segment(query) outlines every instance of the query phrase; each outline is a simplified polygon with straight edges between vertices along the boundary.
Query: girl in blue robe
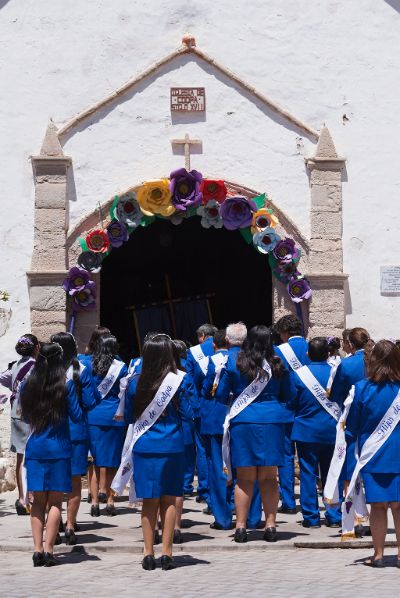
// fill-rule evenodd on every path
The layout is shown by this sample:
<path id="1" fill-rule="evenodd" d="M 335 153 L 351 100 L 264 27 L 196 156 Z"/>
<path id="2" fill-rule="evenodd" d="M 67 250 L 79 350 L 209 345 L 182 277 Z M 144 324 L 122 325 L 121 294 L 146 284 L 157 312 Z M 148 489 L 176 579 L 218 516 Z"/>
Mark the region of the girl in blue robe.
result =
<path id="1" fill-rule="evenodd" d="M 392 341 L 382 340 L 377 343 L 370 354 L 367 367 L 367 379 L 356 384 L 354 399 L 349 412 L 346 424 L 346 431 L 351 435 L 350 443 L 357 442 L 360 456 L 366 441 L 374 431 L 400 391 L 400 350 Z M 370 523 L 375 555 L 364 563 L 374 567 L 382 567 L 384 547 L 387 528 L 387 512 L 390 504 L 398 542 L 398 555 L 397 566 L 400 566 L 400 422 L 383 444 L 361 470 L 361 476 L 364 483 L 366 502 L 371 504 Z"/>
<path id="2" fill-rule="evenodd" d="M 35 365 L 21 391 L 21 404 L 23 419 L 30 425 L 31 433 L 26 445 L 25 460 L 27 479 L 27 491 L 33 492 L 34 499 L 31 511 L 31 523 L 35 551 L 33 557 L 33 566 L 51 566 L 59 564 L 52 552 L 60 524 L 63 493 L 71 492 L 71 458 L 72 454 L 68 416 L 76 423 L 83 417 L 73 381 L 67 381 L 65 368 L 63 362 L 63 352 L 61 346 L 55 343 L 46 343 L 41 346 Z M 43 551 L 43 531 L 47 506 L 48 512 L 46 527 L 46 536 Z"/>

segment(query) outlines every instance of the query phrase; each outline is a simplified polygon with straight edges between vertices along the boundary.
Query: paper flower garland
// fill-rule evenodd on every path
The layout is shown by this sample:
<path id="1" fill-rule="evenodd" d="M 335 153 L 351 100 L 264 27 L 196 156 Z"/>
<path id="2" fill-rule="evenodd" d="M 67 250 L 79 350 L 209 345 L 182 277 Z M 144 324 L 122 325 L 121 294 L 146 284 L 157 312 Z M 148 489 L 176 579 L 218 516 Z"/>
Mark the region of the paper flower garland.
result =
<path id="1" fill-rule="evenodd" d="M 77 261 L 79 266 L 85 270 L 92 273 L 98 273 L 101 268 L 102 259 L 100 254 L 90 251 L 83 251 L 78 257 Z"/>
<path id="2" fill-rule="evenodd" d="M 110 242 L 111 246 L 116 248 L 121 247 L 123 243 L 129 239 L 129 235 L 128 230 L 124 223 L 117 220 L 112 220 L 107 227 L 107 235 Z"/>
<path id="3" fill-rule="evenodd" d="M 222 203 L 225 199 L 227 195 L 227 190 L 224 181 L 220 180 L 211 180 L 203 179 L 200 188 L 203 198 L 203 203 L 207 204 L 208 201 L 213 200 Z"/>
<path id="4" fill-rule="evenodd" d="M 137 191 L 137 199 L 143 213 L 148 216 L 159 215 L 167 217 L 175 213 L 175 208 L 171 202 L 171 196 L 168 179 L 160 179 L 158 180 L 150 181 L 143 184 Z"/>
<path id="5" fill-rule="evenodd" d="M 280 238 L 272 227 L 268 227 L 263 230 L 254 234 L 253 237 L 253 243 L 257 250 L 262 253 L 266 254 L 270 252 L 276 245 Z"/>
<path id="6" fill-rule="evenodd" d="M 85 238 L 88 249 L 94 252 L 105 253 L 109 250 L 110 244 L 109 238 L 104 230 L 100 229 L 96 229 L 89 232 Z"/>
<path id="7" fill-rule="evenodd" d="M 172 172 L 170 176 L 170 188 L 173 206 L 179 211 L 185 211 L 189 208 L 199 206 L 202 200 L 202 192 L 200 191 L 200 187 L 202 180 L 202 174 L 195 170 L 189 172 L 184 168 L 180 168 Z"/>
<path id="8" fill-rule="evenodd" d="M 223 222 L 220 216 L 220 203 L 216 200 L 209 200 L 206 205 L 200 206 L 197 210 L 197 214 L 201 216 L 201 224 L 204 228 L 208 228 L 212 227 L 217 228 L 222 228 Z"/>
<path id="9" fill-rule="evenodd" d="M 290 279 L 287 286 L 287 290 L 293 302 L 298 303 L 311 297 L 312 291 L 308 280 L 304 278 L 304 276 L 299 275 Z"/>
<path id="10" fill-rule="evenodd" d="M 119 197 L 115 206 L 114 217 L 120 222 L 131 228 L 136 228 L 140 223 L 143 217 L 143 213 L 141 210 L 135 194 L 132 192 L 128 192 Z"/>
<path id="11" fill-rule="evenodd" d="M 234 196 L 232 197 L 228 197 L 222 204 L 220 210 L 220 214 L 222 218 L 224 227 L 230 230 L 249 227 L 252 221 L 253 214 L 257 209 L 255 202 L 251 200 L 249 200 L 242 196 Z"/>
<path id="12" fill-rule="evenodd" d="M 63 288 L 72 299 L 72 307 L 73 311 L 78 311 L 94 309 L 96 304 L 95 301 L 96 294 L 95 287 L 95 282 L 90 277 L 86 270 L 76 267 L 72 267 L 63 283 Z"/>
<path id="13" fill-rule="evenodd" d="M 273 215 L 272 209 L 261 208 L 254 213 L 252 218 L 251 231 L 253 235 L 258 232 L 262 231 L 268 227 L 274 228 L 278 223 L 278 219 Z"/>

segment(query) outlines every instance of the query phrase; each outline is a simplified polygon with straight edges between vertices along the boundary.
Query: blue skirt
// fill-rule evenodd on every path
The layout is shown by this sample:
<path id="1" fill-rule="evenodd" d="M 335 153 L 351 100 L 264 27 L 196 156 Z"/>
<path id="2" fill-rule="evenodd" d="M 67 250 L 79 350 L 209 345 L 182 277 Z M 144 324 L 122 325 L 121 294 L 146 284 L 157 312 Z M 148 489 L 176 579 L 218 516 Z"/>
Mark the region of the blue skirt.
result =
<path id="1" fill-rule="evenodd" d="M 284 465 L 285 424 L 275 423 L 262 424 L 248 423 L 238 423 L 230 424 L 231 452 L 231 459 L 233 468 L 251 466 L 280 466 Z"/>
<path id="2" fill-rule="evenodd" d="M 72 449 L 72 456 L 71 460 L 72 472 L 72 476 L 82 476 L 86 475 L 88 466 L 88 457 L 89 443 L 86 439 L 82 441 L 71 441 Z"/>
<path id="3" fill-rule="evenodd" d="M 120 464 L 122 451 L 125 438 L 125 427 L 119 426 L 103 426 L 88 424 L 89 432 L 90 452 L 93 458 L 94 464 L 99 467 L 118 468 Z"/>
<path id="4" fill-rule="evenodd" d="M 72 491 L 72 482 L 71 459 L 32 459 L 26 458 L 27 480 L 27 490 L 33 492 L 55 491 L 60 492 L 67 493 Z"/>
<path id="5" fill-rule="evenodd" d="M 384 473 L 380 474 L 374 473 L 368 473 L 362 472 L 362 477 L 364 484 L 366 499 L 366 503 L 383 502 L 400 502 L 400 473 Z"/>
<path id="6" fill-rule="evenodd" d="M 133 452 L 134 470 L 133 476 L 135 485 L 136 495 L 141 498 L 158 498 L 165 495 L 174 496 L 183 496 L 185 457 L 184 453 L 161 453 L 163 454 Z"/>

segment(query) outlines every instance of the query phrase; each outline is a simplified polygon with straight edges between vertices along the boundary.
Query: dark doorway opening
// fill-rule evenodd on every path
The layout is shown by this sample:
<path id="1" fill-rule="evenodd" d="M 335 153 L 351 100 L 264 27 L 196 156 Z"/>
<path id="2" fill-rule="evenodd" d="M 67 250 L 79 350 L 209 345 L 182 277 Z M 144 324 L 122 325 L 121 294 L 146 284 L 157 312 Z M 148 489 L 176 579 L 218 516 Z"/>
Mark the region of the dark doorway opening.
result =
<path id="1" fill-rule="evenodd" d="M 231 322 L 242 321 L 249 327 L 258 324 L 272 324 L 272 292 L 271 273 L 267 257 L 257 252 L 252 245 L 246 243 L 239 231 L 229 231 L 225 229 L 206 229 L 201 226 L 199 217 L 193 216 L 176 226 L 166 220 L 158 219 L 148 227 L 139 227 L 121 248 L 113 249 L 110 255 L 104 260 L 101 272 L 101 324 L 110 328 L 121 344 L 121 355 L 127 359 L 139 353 L 140 336 L 135 328 L 134 313 L 140 321 L 141 335 L 145 328 L 179 335 L 192 342 L 196 341 L 195 328 L 211 318 L 216 327 L 222 327 Z M 171 315 L 175 320 L 172 325 L 170 319 Z"/>

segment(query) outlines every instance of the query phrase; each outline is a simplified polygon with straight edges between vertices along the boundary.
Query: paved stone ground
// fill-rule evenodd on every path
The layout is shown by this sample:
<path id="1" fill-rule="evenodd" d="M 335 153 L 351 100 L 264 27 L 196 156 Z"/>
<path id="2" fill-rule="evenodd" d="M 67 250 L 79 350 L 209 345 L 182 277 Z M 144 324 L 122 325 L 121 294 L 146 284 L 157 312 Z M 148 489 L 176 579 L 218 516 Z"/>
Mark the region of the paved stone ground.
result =
<path id="1" fill-rule="evenodd" d="M 85 596 L 90 594 L 99 598 L 115 595 L 119 597 L 130 596 L 140 593 L 140 597 L 155 596 L 171 597 L 216 596 L 229 592 L 230 596 L 240 596 L 245 592 L 251 592 L 252 596 L 296 598 L 336 598 L 338 594 L 354 592 L 363 598 L 397 596 L 400 579 L 400 570 L 395 567 L 395 547 L 387 548 L 386 567 L 382 570 L 374 570 L 363 566 L 363 562 L 371 553 L 369 537 L 357 542 L 341 543 L 337 529 L 323 528 L 311 532 L 298 525 L 302 515 L 278 517 L 280 540 L 274 545 L 261 541 L 262 531 L 252 531 L 247 545 L 239 545 L 232 542 L 232 532 L 215 531 L 208 528 L 212 517 L 204 515 L 194 499 L 185 501 L 184 521 L 188 527 L 183 530 L 185 542 L 174 549 L 178 566 L 176 571 L 164 572 L 158 569 L 154 572 L 143 571 L 140 566 L 142 547 L 139 510 L 130 508 L 125 498 L 118 500 L 118 517 L 92 519 L 89 515 L 89 504 L 82 502 L 79 520 L 82 530 L 79 534 L 80 544 L 72 550 L 64 545 L 56 547 L 62 566 L 51 569 L 34 569 L 31 564 L 32 544 L 28 517 L 17 517 L 13 506 L 16 496 L 14 492 L 0 495 L 0 594 L 4 596 L 29 598 L 39 596 L 69 596 L 74 593 Z M 394 535 L 390 534 L 387 539 L 394 544 Z"/>

